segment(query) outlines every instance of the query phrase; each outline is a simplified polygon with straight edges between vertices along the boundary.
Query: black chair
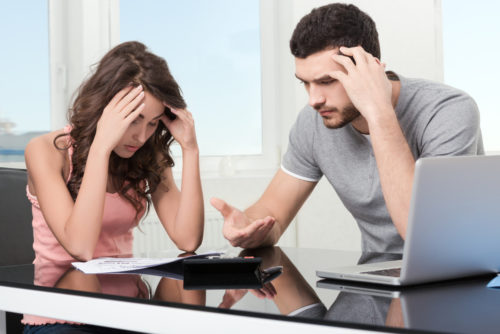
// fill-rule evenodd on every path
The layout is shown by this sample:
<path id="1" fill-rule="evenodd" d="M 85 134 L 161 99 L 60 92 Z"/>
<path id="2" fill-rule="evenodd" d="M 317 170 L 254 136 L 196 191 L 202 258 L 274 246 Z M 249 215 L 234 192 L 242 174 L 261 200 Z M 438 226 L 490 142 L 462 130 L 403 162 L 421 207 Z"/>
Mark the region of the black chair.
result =
<path id="1" fill-rule="evenodd" d="M 25 169 L 4 168 L 0 167 L 0 265 L 8 265 L 29 264 L 33 262 L 34 258 L 32 220 L 31 205 L 26 196 L 27 173 Z M 6 312 L 6 325 L 7 333 L 22 333 L 23 326 L 20 322 L 22 315 L 10 312 Z"/>
<path id="2" fill-rule="evenodd" d="M 4 168 L 0 167 L 0 265 L 8 265 L 32 263 L 34 259 L 31 204 L 26 197 L 27 171 L 23 169 Z"/>

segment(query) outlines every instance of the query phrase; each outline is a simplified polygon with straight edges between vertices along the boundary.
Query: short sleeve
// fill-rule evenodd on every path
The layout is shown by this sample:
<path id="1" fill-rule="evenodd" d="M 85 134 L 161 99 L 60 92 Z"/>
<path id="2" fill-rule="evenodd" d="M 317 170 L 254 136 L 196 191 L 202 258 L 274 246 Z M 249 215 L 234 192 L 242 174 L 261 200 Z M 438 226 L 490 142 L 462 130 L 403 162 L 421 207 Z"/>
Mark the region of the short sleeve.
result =
<path id="1" fill-rule="evenodd" d="M 314 182 L 319 181 L 323 174 L 315 160 L 314 155 L 314 137 L 316 125 L 314 119 L 314 111 L 306 106 L 299 114 L 299 115 L 289 134 L 289 142 L 287 150 L 282 160 L 282 170 L 293 177 L 307 181 Z"/>
<path id="2" fill-rule="evenodd" d="M 484 154 L 480 124 L 480 117 L 477 105 L 471 97 L 464 93 L 449 97 L 437 106 L 436 111 L 428 122 L 423 132 L 421 145 L 422 149 L 421 153 L 421 157 L 433 156 L 464 155 L 469 155 Z"/>

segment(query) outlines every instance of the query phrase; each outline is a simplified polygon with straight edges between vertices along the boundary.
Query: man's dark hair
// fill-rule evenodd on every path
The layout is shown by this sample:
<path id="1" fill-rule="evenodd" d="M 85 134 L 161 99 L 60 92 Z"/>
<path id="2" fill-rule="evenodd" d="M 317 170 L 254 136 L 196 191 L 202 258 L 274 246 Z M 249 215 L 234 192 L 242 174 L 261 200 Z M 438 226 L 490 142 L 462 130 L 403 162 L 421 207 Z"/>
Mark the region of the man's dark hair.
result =
<path id="1" fill-rule="evenodd" d="M 346 4 L 335 3 L 313 9 L 309 14 L 303 17 L 297 25 L 290 40 L 290 48 L 293 55 L 298 58 L 305 58 L 314 53 L 327 49 L 339 47 L 343 46 L 348 47 L 353 47 L 359 45 L 366 51 L 375 57 L 380 58 L 380 47 L 375 23 L 368 15 L 355 6 Z"/>

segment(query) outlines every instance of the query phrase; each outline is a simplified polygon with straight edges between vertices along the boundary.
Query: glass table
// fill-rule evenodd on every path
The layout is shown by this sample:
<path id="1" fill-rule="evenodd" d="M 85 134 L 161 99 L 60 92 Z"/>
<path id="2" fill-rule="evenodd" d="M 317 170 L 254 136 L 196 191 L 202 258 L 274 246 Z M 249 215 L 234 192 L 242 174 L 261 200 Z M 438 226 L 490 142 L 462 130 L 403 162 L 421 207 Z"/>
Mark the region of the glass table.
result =
<path id="1" fill-rule="evenodd" d="M 311 249 L 269 247 L 255 250 L 226 249 L 228 256 L 250 256 L 262 258 L 261 268 L 283 266 L 282 274 L 262 287 L 242 288 L 228 287 L 184 289 L 183 281 L 158 275 L 122 274 L 85 274 L 73 268 L 70 263 L 46 263 L 36 266 L 32 264 L 0 267 L 0 310 L 25 314 L 25 318 L 35 322 L 53 321 L 48 318 L 147 333 L 168 333 L 204 331 L 222 333 L 229 332 L 248 333 L 257 331 L 286 333 L 303 331 L 309 333 L 423 332 L 462 333 L 497 333 L 500 326 L 500 318 L 496 314 L 500 306 L 500 290 L 485 288 L 491 276 L 470 278 L 403 288 L 385 288 L 380 286 L 319 279 L 315 273 L 317 268 L 326 263 L 339 266 L 401 258 L 399 254 L 380 254 Z M 146 254 L 135 254 L 144 257 L 173 258 L 181 255 L 171 250 Z"/>

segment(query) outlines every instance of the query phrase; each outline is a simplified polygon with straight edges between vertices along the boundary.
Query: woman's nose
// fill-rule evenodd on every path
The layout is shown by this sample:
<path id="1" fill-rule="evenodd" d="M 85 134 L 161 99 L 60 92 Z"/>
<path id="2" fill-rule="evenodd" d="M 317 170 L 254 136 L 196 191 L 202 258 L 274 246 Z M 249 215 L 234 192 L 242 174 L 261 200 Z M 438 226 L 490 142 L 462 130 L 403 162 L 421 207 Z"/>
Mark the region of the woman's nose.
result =
<path id="1" fill-rule="evenodd" d="M 134 135 L 134 139 L 141 143 L 142 144 L 146 141 L 147 133 L 146 135 L 147 127 L 145 126 L 141 126 L 138 130 Z"/>

